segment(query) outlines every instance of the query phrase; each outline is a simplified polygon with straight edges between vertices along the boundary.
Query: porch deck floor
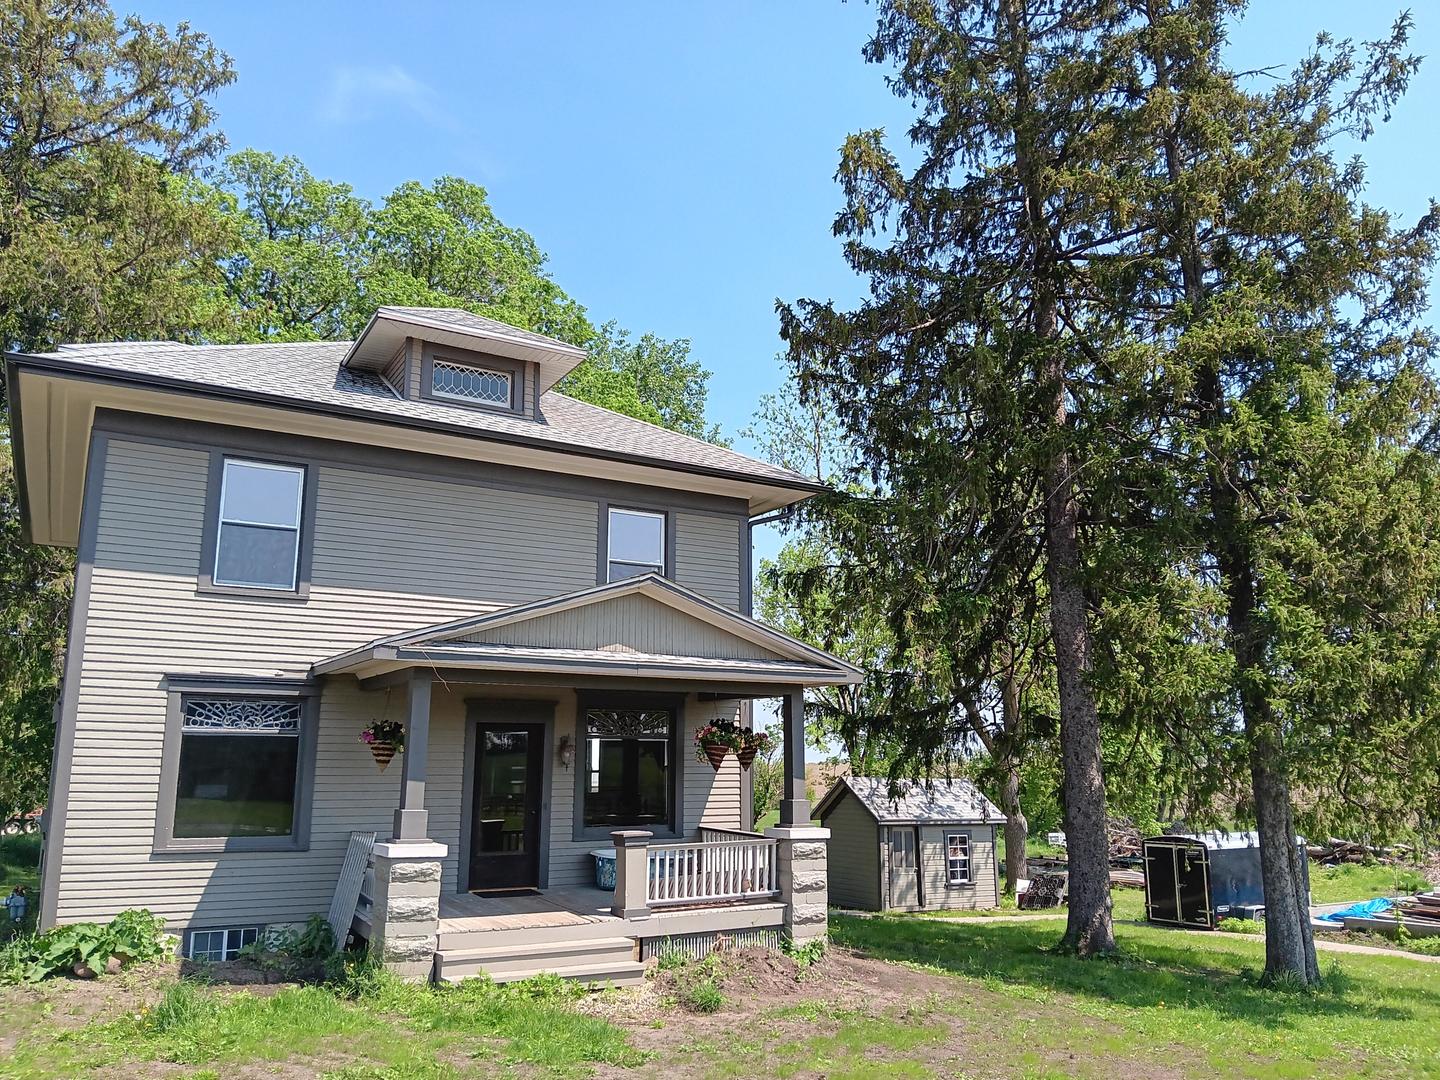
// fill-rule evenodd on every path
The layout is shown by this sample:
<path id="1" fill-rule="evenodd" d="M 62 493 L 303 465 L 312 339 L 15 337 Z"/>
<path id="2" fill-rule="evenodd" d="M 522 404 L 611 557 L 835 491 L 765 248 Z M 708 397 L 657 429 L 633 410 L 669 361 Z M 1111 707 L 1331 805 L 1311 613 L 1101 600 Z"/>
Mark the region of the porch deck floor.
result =
<path id="1" fill-rule="evenodd" d="M 621 921 L 609 913 L 614 894 L 596 888 L 576 887 L 508 896 L 478 896 L 471 894 L 444 894 L 440 901 L 441 932 L 448 932 L 538 928 Z"/>

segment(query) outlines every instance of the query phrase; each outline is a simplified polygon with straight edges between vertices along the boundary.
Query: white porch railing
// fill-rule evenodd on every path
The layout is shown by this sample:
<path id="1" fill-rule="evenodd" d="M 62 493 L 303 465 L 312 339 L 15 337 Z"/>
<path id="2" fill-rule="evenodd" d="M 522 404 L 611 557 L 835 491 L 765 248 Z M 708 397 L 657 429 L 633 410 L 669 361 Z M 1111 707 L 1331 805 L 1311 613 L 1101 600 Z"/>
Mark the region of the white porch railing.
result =
<path id="1" fill-rule="evenodd" d="M 646 907 L 768 898 L 778 894 L 777 840 L 725 830 L 701 829 L 702 842 L 649 845 L 646 852 Z M 728 833 L 724 838 L 706 842 L 702 837 L 707 833 Z"/>

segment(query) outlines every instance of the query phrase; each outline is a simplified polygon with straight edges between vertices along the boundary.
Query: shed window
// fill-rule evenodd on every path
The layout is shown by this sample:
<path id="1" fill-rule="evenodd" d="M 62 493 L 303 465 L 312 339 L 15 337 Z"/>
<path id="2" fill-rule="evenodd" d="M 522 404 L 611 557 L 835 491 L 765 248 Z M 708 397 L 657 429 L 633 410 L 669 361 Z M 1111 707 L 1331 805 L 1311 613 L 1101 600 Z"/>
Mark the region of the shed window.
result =
<path id="1" fill-rule="evenodd" d="M 235 960 L 244 947 L 255 943 L 259 936 L 259 928 L 254 926 L 190 931 L 186 956 L 192 960 L 219 962 Z"/>
<path id="2" fill-rule="evenodd" d="M 946 838 L 946 859 L 948 883 L 952 885 L 971 884 L 969 836 L 963 833 L 949 833 Z"/>
<path id="3" fill-rule="evenodd" d="M 512 375 L 507 372 L 435 359 L 432 363 L 432 391 L 433 395 L 489 405 L 498 405 L 508 408 L 512 406 Z"/>
<path id="4" fill-rule="evenodd" d="M 297 580 L 305 471 L 302 467 L 250 461 L 225 459 L 223 467 L 213 582 L 217 584 L 242 587 L 295 590 Z"/>
<path id="5" fill-rule="evenodd" d="M 173 836 L 179 838 L 290 837 L 294 829 L 303 703 L 295 698 L 186 696 L 183 705 Z"/>
<path id="6" fill-rule="evenodd" d="M 626 509 L 610 508 L 608 522 L 608 581 L 614 581 L 650 573 L 663 574 L 665 570 L 665 515 L 661 513 Z"/>
<path id="7" fill-rule="evenodd" d="M 672 788 L 673 750 L 676 715 L 674 710 L 661 708 L 631 709 L 594 708 L 585 710 L 585 772 L 583 794 L 583 821 L 586 828 L 648 827 L 669 830 L 673 827 Z"/>

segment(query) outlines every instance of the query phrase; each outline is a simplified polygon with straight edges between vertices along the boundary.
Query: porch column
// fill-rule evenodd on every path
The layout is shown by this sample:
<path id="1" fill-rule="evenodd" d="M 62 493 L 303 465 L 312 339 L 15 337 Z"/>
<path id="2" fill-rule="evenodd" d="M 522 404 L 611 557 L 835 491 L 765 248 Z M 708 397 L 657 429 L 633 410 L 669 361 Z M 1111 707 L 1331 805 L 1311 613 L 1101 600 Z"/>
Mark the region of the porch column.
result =
<path id="1" fill-rule="evenodd" d="M 795 688 L 782 699 L 784 771 L 784 791 L 780 809 L 779 823 L 784 826 L 805 826 L 809 824 L 810 816 L 806 787 L 805 764 L 804 698 L 802 688 Z"/>
<path id="2" fill-rule="evenodd" d="M 650 912 L 647 904 L 648 872 L 648 843 L 654 834 L 644 830 L 612 831 L 616 862 L 616 878 L 612 914 L 618 918 L 632 920 L 649 918 Z"/>
<path id="3" fill-rule="evenodd" d="M 374 877 L 369 955 L 388 970 L 410 981 L 428 981 L 432 975 L 437 945 L 442 869 L 441 861 L 447 853 L 447 846 L 426 840 L 378 842 L 372 851 Z"/>
<path id="4" fill-rule="evenodd" d="M 781 803 L 779 825 L 766 830 L 765 836 L 777 839 L 777 873 L 780 898 L 785 905 L 784 929 L 791 942 L 799 944 L 827 935 L 828 928 L 827 829 L 812 826 L 806 792 L 804 710 L 803 689 L 797 688 L 787 694 L 782 703 L 784 742 L 784 797 Z"/>
<path id="5" fill-rule="evenodd" d="M 424 803 L 431 704 L 431 672 L 412 669 L 407 685 L 408 706 L 405 747 L 401 757 L 403 764 L 403 780 L 398 809 L 394 812 L 393 839 L 398 842 L 427 840 L 428 816 Z"/>

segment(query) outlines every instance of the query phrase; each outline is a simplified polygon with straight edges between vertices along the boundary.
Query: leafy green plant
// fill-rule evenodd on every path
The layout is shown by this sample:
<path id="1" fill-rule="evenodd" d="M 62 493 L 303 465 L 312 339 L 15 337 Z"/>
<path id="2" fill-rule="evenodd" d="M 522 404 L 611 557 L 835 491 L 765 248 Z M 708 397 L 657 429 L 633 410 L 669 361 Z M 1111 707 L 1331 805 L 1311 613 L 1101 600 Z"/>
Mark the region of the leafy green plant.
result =
<path id="1" fill-rule="evenodd" d="M 827 947 L 828 937 L 823 935 L 798 946 L 788 938 L 782 941 L 781 948 L 782 952 L 794 960 L 799 967 L 806 968 L 819 961 L 824 955 Z"/>
<path id="2" fill-rule="evenodd" d="M 109 924 L 79 923 L 56 927 L 43 934 L 18 937 L 0 948 L 0 983 L 35 983 L 53 975 L 72 972 L 101 975 L 113 959 L 121 966 L 134 962 L 148 962 L 163 956 L 170 946 L 170 937 L 164 933 L 164 920 L 144 909 L 132 909 L 120 913 Z"/>
<path id="3" fill-rule="evenodd" d="M 1254 935 L 1264 935 L 1264 924 L 1256 919 L 1226 918 L 1219 921 L 1216 929 L 1224 932 Z"/>
<path id="4" fill-rule="evenodd" d="M 301 927 L 283 926 L 271 928 L 255 942 L 240 950 L 240 956 L 269 971 L 273 971 L 286 978 L 326 979 L 334 974 L 334 966 L 330 961 L 337 951 L 333 930 L 323 917 L 312 914 Z"/>

